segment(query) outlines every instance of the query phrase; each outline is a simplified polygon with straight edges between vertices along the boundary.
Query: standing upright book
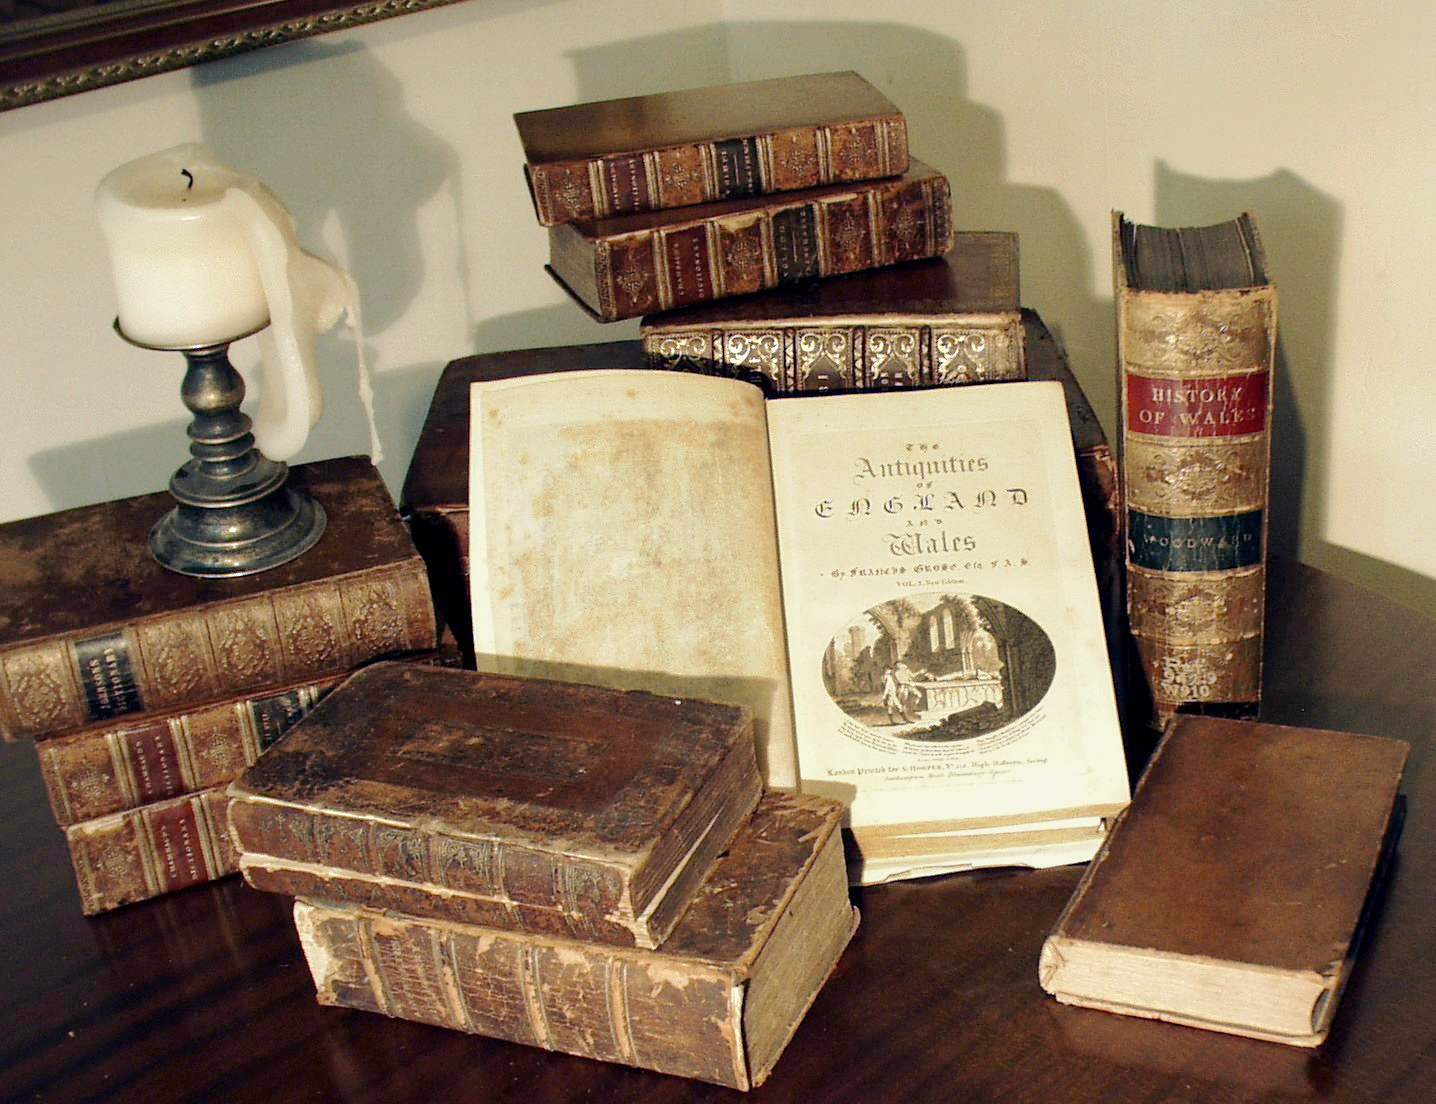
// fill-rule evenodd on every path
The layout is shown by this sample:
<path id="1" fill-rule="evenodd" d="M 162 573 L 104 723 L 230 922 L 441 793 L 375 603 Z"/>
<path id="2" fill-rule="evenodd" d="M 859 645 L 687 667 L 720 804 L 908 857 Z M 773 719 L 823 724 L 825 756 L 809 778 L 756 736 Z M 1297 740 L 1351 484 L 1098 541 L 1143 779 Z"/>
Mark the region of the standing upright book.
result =
<path id="1" fill-rule="evenodd" d="M 519 113 L 514 116 L 526 161 L 525 170 L 538 218 L 543 225 L 703 203 L 901 174 L 908 166 L 906 121 L 882 93 L 854 72 L 832 72 L 678 91 Z"/>
<path id="2" fill-rule="evenodd" d="M 838 803 L 802 795 L 767 794 L 736 837 L 667 941 L 654 951 L 614 947 L 556 937 L 429 921 L 324 902 L 297 900 L 294 917 L 321 1004 L 365 1010 L 747 1090 L 764 1082 L 850 940 L 859 919 L 847 896 Z"/>
<path id="3" fill-rule="evenodd" d="M 151 494 L 0 525 L 0 734 L 7 739 L 61 735 L 93 722 L 182 708 L 279 684 L 323 679 L 382 655 L 434 648 L 436 624 L 424 566 L 376 470 L 365 456 L 295 466 L 289 478 L 323 505 L 329 520 L 323 537 L 306 555 L 264 573 L 236 578 L 204 579 L 171 573 L 152 559 L 146 539 L 151 526 L 174 505 L 168 493 Z"/>
<path id="4" fill-rule="evenodd" d="M 1083 878 L 1042 950 L 1039 971 L 1042 988 L 1068 1003 L 1296 1045 L 1313 1047 L 1324 1041 L 1361 939 L 1361 929 L 1400 827 L 1398 790 L 1409 747 L 1385 738 L 1216 718 L 1178 716 L 1155 753 L 1131 801 Z"/>
<path id="5" fill-rule="evenodd" d="M 1126 516 L 1129 620 L 1159 722 L 1178 709 L 1253 714 L 1260 700 L 1266 573 L 1271 414 L 1278 300 L 1251 215 L 1211 227 L 1171 229 L 1134 225 L 1114 211 L 1113 222 L 1121 407 L 1121 469 Z"/>
<path id="6" fill-rule="evenodd" d="M 752 810 L 760 794 L 751 718 L 739 708 L 682 699 L 385 662 L 358 673 L 329 697 L 231 786 L 230 824 L 246 880 L 256 888 L 297 896 L 370 905 L 403 913 L 643 947 L 657 946 L 671 930 L 699 883 Z"/>
<path id="7" fill-rule="evenodd" d="M 1127 779 L 1062 386 L 1055 382 L 764 401 L 761 390 L 740 381 L 679 372 L 603 371 L 494 381 L 473 386 L 470 458 L 470 570 L 475 646 L 481 668 L 737 702 L 754 712 L 767 781 L 843 799 L 862 854 L 855 876 L 870 881 L 982 864 L 1072 862 L 1092 856 L 1106 818 L 1126 804 Z"/>
<path id="8" fill-rule="evenodd" d="M 644 318 L 640 335 L 646 360 L 651 367 L 735 375 L 761 385 L 768 394 L 995 382 L 1025 378 L 1025 339 L 1019 308 L 1018 237 L 1012 233 L 955 233 L 953 249 L 943 257 L 837 277 L 800 288 L 781 289 L 731 302 L 705 304 Z"/>
<path id="9" fill-rule="evenodd" d="M 833 185 L 754 199 L 728 200 L 686 208 L 566 223 L 549 228 L 551 270 L 565 288 L 600 321 L 608 322 L 810 280 L 944 255 L 952 246 L 950 185 L 944 175 L 914 159 L 901 177 Z"/>

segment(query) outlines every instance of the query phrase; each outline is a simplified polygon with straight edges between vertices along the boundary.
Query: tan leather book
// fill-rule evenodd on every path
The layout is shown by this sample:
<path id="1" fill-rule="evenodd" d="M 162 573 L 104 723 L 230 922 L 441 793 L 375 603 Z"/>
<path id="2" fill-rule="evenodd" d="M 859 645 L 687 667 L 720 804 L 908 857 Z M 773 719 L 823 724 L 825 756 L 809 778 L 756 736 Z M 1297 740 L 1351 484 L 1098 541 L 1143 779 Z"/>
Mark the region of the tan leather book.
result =
<path id="1" fill-rule="evenodd" d="M 256 575 L 223 579 L 192 578 L 165 570 L 149 555 L 147 532 L 174 504 L 168 493 L 151 494 L 0 525 L 0 734 L 9 739 L 63 735 L 94 722 L 174 710 L 283 683 L 307 682 L 346 672 L 367 659 L 435 647 L 435 620 L 424 567 L 373 464 L 364 456 L 295 466 L 289 478 L 324 506 L 329 524 L 317 545 L 295 561 Z"/>
<path id="2" fill-rule="evenodd" d="M 386 662 L 363 670 L 333 693 L 231 786 L 230 825 L 246 879 L 254 888 L 510 929 L 557 933 L 622 945 L 655 946 L 670 932 L 696 888 L 756 804 L 760 790 L 751 717 L 741 709 L 667 697 Z"/>
<path id="3" fill-rule="evenodd" d="M 801 286 L 644 317 L 640 333 L 645 358 L 652 367 L 736 375 L 761 385 L 768 394 L 991 382 L 1026 378 L 1024 333 L 1019 311 L 1018 238 L 1014 233 L 955 233 L 953 249 L 943 257 L 848 275 Z"/>
<path id="4" fill-rule="evenodd" d="M 826 277 L 943 255 L 952 247 L 949 182 L 942 174 L 914 159 L 902 177 L 806 189 L 777 196 L 715 202 L 686 208 L 567 223 L 550 228 L 550 270 L 574 297 L 600 321 L 613 321 Z"/>
<path id="5" fill-rule="evenodd" d="M 1316 1046 L 1324 1040 L 1359 943 L 1360 922 L 1399 827 L 1398 788 L 1409 749 L 1406 743 L 1378 737 L 1205 717 L 1178 716 L 1159 746 L 1123 816 L 1090 866 L 1042 950 L 1039 971 L 1042 987 L 1059 1001 L 1301 1046 Z"/>
<path id="6" fill-rule="evenodd" d="M 677 91 L 519 113 L 514 116 L 526 160 L 525 171 L 539 221 L 542 225 L 661 209 L 901 174 L 909 166 L 905 118 L 885 96 L 855 72 L 831 72 Z"/>
<path id="7" fill-rule="evenodd" d="M 820 797 L 766 794 L 668 941 L 656 951 L 628 950 L 543 936 L 489 930 L 301 900 L 295 906 L 296 924 L 322 1004 L 365 1010 L 747 1090 L 764 1082 L 848 943 L 859 919 L 848 900 L 840 832 L 841 806 Z"/>
<path id="8" fill-rule="evenodd" d="M 1135 225 L 1113 212 L 1113 249 L 1120 368 L 1122 493 L 1126 510 L 1128 615 L 1159 725 L 1177 709 L 1253 716 L 1260 699 L 1265 594 L 1273 386 L 1278 302 L 1252 215 L 1209 227 L 1172 229 Z"/>
<path id="9" fill-rule="evenodd" d="M 65 831 L 84 914 L 91 915 L 214 880 L 236 872 L 239 860 L 225 829 L 225 786 L 219 786 L 69 826 Z"/>

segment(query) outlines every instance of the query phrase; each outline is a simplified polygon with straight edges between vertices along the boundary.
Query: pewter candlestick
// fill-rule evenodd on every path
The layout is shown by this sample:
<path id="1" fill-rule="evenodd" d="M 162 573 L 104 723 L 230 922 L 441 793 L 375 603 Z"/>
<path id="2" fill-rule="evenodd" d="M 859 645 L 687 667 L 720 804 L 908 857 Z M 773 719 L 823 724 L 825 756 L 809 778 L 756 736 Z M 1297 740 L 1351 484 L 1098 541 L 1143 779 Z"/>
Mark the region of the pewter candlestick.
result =
<path id="1" fill-rule="evenodd" d="M 240 411 L 246 384 L 228 360 L 228 345 L 250 333 L 213 343 L 176 347 L 159 347 L 128 339 L 116 320 L 115 328 L 122 338 L 142 348 L 182 352 L 188 365 L 181 389 L 182 401 L 195 416 L 188 430 L 191 457 L 169 480 L 169 489 L 178 504 L 150 530 L 149 551 L 162 566 L 182 574 L 201 577 L 231 577 L 258 573 L 288 562 L 312 547 L 325 530 L 326 518 L 323 508 L 306 494 L 286 486 L 288 465 L 268 459 L 256 448 L 250 418 Z"/>

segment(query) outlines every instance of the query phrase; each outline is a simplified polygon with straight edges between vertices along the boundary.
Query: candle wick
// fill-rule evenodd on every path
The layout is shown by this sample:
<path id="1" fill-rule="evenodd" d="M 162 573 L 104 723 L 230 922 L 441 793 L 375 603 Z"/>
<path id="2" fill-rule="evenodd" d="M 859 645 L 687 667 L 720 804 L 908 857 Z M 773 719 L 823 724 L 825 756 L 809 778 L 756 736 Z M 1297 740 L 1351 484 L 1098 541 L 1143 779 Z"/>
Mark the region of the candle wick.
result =
<path id="1" fill-rule="evenodd" d="M 180 169 L 181 173 L 187 180 L 187 190 L 192 190 L 194 183 L 194 178 L 192 173 L 186 169 Z"/>

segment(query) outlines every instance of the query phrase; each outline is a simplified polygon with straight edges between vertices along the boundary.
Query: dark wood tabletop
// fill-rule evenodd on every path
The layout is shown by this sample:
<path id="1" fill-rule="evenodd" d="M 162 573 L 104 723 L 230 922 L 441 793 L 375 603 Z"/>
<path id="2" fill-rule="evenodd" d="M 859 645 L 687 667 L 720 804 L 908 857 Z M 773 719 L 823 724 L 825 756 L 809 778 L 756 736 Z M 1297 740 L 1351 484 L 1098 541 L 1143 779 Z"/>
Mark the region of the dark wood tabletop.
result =
<path id="1" fill-rule="evenodd" d="M 1059 1005 L 1040 991 L 1036 975 L 1039 947 L 1079 878 L 1080 868 L 956 875 L 864 891 L 861 929 L 766 1085 L 748 1097 L 756 1101 L 1042 1102 L 1436 1101 L 1436 623 L 1314 569 L 1288 564 L 1274 571 L 1264 717 L 1270 721 L 1366 732 L 1408 740 L 1414 747 L 1407 774 L 1408 817 L 1392 882 L 1323 1051 L 1313 1052 Z M 249 890 L 233 878 L 87 920 L 82 917 L 60 831 L 51 820 L 31 746 L 0 747 L 4 818 L 0 833 L 0 1101 L 523 1101 L 671 1101 L 744 1099 L 728 1090 L 355 1012 L 318 1007 L 285 900 Z"/>

